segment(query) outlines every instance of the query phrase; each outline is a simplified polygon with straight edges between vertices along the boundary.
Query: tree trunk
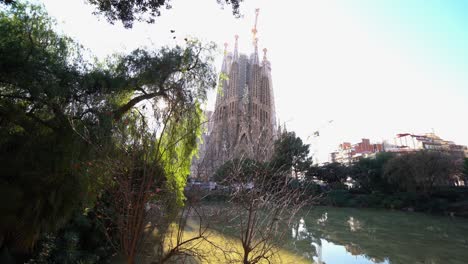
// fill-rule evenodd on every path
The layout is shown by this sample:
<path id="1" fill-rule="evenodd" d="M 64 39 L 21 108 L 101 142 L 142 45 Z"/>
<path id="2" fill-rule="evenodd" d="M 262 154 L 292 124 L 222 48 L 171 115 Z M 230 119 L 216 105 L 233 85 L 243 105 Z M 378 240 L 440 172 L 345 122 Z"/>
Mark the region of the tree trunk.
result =
<path id="1" fill-rule="evenodd" d="M 134 256 L 130 255 L 128 256 L 127 257 L 127 264 L 135 264 L 135 261 Z"/>
<path id="2" fill-rule="evenodd" d="M 250 264 L 249 259 L 248 261 L 249 253 L 245 248 L 244 250 L 244 255 L 243 264 Z"/>

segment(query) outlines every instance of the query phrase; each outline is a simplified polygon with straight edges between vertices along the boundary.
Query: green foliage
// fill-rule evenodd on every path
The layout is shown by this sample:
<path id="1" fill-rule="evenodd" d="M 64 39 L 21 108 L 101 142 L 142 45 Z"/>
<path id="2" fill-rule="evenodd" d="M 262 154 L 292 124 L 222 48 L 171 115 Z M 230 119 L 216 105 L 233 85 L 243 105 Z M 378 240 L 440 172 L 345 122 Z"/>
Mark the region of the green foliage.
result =
<path id="1" fill-rule="evenodd" d="M 309 145 L 302 142 L 301 138 L 297 137 L 294 132 L 283 132 L 280 136 L 274 143 L 274 153 L 270 163 L 270 165 L 273 169 L 283 171 L 292 171 L 297 179 L 300 174 L 304 174 L 308 170 L 312 163 L 311 157 L 309 155 Z"/>
<path id="2" fill-rule="evenodd" d="M 18 2 L 0 9 L 0 168 L 2 172 L 0 179 L 0 198 L 4 201 L 13 201 L 1 205 L 0 233 L 5 245 L 23 251 L 31 249 L 41 234 L 53 232 L 65 224 L 74 212 L 91 205 L 102 191 L 112 186 L 109 171 L 101 164 L 123 147 L 115 139 L 119 137 L 119 126 L 126 126 L 131 130 L 137 119 L 134 115 L 140 112 L 134 107 L 143 102 L 150 100 L 170 106 L 170 114 L 162 109 L 155 109 L 155 121 L 165 132 L 159 131 L 161 145 L 142 155 L 152 155 L 167 172 L 167 181 L 180 204 L 183 199 L 182 191 L 191 158 L 196 148 L 196 139 L 200 134 L 201 113 L 200 105 L 206 98 L 206 91 L 215 86 L 215 75 L 212 63 L 213 44 L 205 45 L 191 40 L 183 47 L 163 48 L 158 51 L 138 49 L 127 55 L 117 56 L 105 63 L 91 63 L 83 59 L 81 46 L 70 39 L 55 32 L 53 20 L 38 6 Z"/>
<path id="3" fill-rule="evenodd" d="M 11 4 L 15 1 L 13 0 L 0 0 L 0 4 L 8 4 L 6 5 Z"/>
<path id="4" fill-rule="evenodd" d="M 229 76 L 225 73 L 221 72 L 219 78 L 218 85 L 216 91 L 217 89 L 217 94 L 222 97 L 224 94 L 223 89 L 223 85 L 225 81 L 229 80 Z"/>
<path id="5" fill-rule="evenodd" d="M 344 189 L 344 184 L 349 174 L 349 168 L 339 163 L 331 163 L 321 166 L 315 166 L 310 168 L 307 172 L 307 176 L 309 180 L 316 178 L 325 182 L 329 184 L 332 189 Z"/>
<path id="6" fill-rule="evenodd" d="M 233 174 L 234 173 L 233 171 L 235 167 L 234 164 L 235 161 L 229 160 L 220 166 L 215 172 L 213 176 L 213 180 L 218 183 L 221 184 L 225 182 L 228 178 L 228 176 Z"/>
<path id="7" fill-rule="evenodd" d="M 347 190 L 333 190 L 329 192 L 328 191 L 326 198 L 327 203 L 334 206 L 338 206 L 342 207 L 343 206 L 347 206 L 347 204 L 349 201 L 351 197 L 351 196 Z"/>
<path id="8" fill-rule="evenodd" d="M 195 103 L 194 105 L 176 115 L 172 116 L 166 125 L 165 129 L 167 132 L 162 135 L 160 148 L 161 154 L 161 161 L 163 165 L 166 176 L 166 185 L 169 190 L 176 194 L 178 205 L 182 206 L 184 197 L 183 192 L 187 179 L 190 174 L 190 167 L 192 159 L 198 150 L 198 140 L 201 136 L 202 131 L 201 126 L 204 116 L 199 104 Z"/>
<path id="9" fill-rule="evenodd" d="M 365 158 L 360 160 L 355 164 L 352 165 L 349 171 L 351 177 L 358 183 L 358 187 L 369 193 L 373 191 L 388 192 L 392 192 L 395 188 L 387 180 L 384 176 L 384 165 L 395 156 L 391 153 L 383 152 L 377 154 L 375 158 Z"/>
<path id="10" fill-rule="evenodd" d="M 146 0 L 142 1 L 134 0 L 118 1 L 96 0 L 87 0 L 90 4 L 94 5 L 97 9 L 95 13 L 104 15 L 109 22 L 113 24 L 117 21 L 121 21 L 126 28 L 132 28 L 134 21 L 144 21 L 148 23 L 154 23 L 156 17 L 160 15 L 163 8 L 168 9 L 172 8 L 171 0 L 160 0 L 156 1 Z M 222 5 L 232 5 L 233 15 L 239 15 L 239 8 L 241 0 L 215 0 Z"/>
<path id="11" fill-rule="evenodd" d="M 456 167 L 453 158 L 448 154 L 440 152 L 420 151 L 421 152 L 411 153 L 399 156 L 389 160 L 385 167 L 384 176 L 401 191 L 413 192 L 417 191 L 427 194 L 431 194 L 433 191 L 435 186 L 448 186 L 453 184 L 453 173 Z"/>
<path id="12" fill-rule="evenodd" d="M 93 212 L 88 212 L 88 214 L 75 215 L 69 222 L 54 235 L 47 235 L 41 238 L 31 260 L 28 261 L 28 264 L 51 263 L 109 263 L 110 258 L 113 254 L 113 250 L 107 240 L 103 231 L 96 220 Z"/>
<path id="13" fill-rule="evenodd" d="M 4 215 L 0 221 L 0 233 L 5 234 L 7 243 L 12 242 L 17 248 L 31 248 L 42 232 L 52 232 L 58 226 L 64 224 L 73 211 L 81 205 L 79 197 L 85 197 L 87 178 L 80 178 L 83 172 L 81 165 L 88 151 L 79 138 L 73 131 L 67 116 L 69 109 L 66 101 L 74 88 L 72 84 L 78 80 L 72 76 L 77 70 L 74 63 L 78 61 L 78 55 L 67 48 L 74 45 L 70 39 L 55 34 L 52 29 L 52 21 L 39 7 L 16 4 L 0 12 L 0 166 L 2 173 L 0 180 L 0 194 L 4 202 L 15 198 L 13 203 L 2 204 Z"/>
<path id="14" fill-rule="evenodd" d="M 331 190 L 319 201 L 325 205 L 348 207 L 383 208 L 389 209 L 404 210 L 410 210 L 426 212 L 438 214 L 447 214 L 454 211 L 456 215 L 460 215 L 467 216 L 466 212 L 468 197 L 468 188 L 453 187 L 448 189 L 444 188 L 436 191 L 430 196 L 423 193 L 413 192 L 395 192 L 391 194 L 379 192 L 366 193 L 364 194 L 346 190 Z"/>
<path id="15" fill-rule="evenodd" d="M 457 172 L 457 163 L 447 153 L 422 151 L 398 156 L 388 153 L 379 153 L 375 159 L 363 159 L 347 168 L 340 169 L 341 164 L 330 164 L 319 167 L 312 167 L 307 176 L 314 177 L 324 180 L 332 190 L 321 201 L 326 204 L 342 206 L 399 209 L 411 208 L 413 210 L 437 213 L 447 212 L 452 205 L 468 199 L 464 188 L 452 187 L 454 178 Z M 358 187 L 347 191 L 348 195 L 336 190 L 335 182 L 339 184 L 344 177 L 337 176 L 347 174 L 358 182 Z M 453 206 L 453 211 L 459 211 L 458 206 Z"/>
<path id="16" fill-rule="evenodd" d="M 221 184 L 225 183 L 242 182 L 249 182 L 253 180 L 253 178 L 260 167 L 264 167 L 264 164 L 251 159 L 233 159 L 235 160 L 230 160 L 225 163 L 219 167 L 216 171 L 213 176 L 213 180 Z"/>

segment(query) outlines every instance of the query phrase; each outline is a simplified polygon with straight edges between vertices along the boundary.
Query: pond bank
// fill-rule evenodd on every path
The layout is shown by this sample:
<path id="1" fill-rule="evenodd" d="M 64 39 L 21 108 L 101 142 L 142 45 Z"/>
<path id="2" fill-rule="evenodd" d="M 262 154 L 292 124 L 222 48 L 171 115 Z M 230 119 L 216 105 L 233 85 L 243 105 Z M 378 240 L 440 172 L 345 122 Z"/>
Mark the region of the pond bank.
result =
<path id="1" fill-rule="evenodd" d="M 401 193 L 385 194 L 380 192 L 366 193 L 350 190 L 332 190 L 323 194 L 323 196 L 318 201 L 319 205 L 341 207 L 364 208 L 375 208 L 396 210 L 405 211 L 415 211 L 438 215 L 456 216 L 468 218 L 468 190 L 464 188 L 459 190 L 451 189 L 440 190 L 430 195 L 425 195 L 417 193 L 399 192 Z"/>

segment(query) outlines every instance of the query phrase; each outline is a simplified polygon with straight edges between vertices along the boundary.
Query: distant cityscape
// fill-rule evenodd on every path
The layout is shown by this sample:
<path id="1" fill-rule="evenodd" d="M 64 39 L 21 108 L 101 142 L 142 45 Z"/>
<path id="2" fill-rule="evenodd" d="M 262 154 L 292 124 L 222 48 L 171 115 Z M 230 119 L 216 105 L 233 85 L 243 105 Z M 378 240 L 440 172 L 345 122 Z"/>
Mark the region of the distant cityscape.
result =
<path id="1" fill-rule="evenodd" d="M 371 158 L 380 152 L 405 153 L 423 150 L 440 151 L 448 153 L 457 158 L 463 158 L 468 157 L 468 147 L 463 145 L 459 145 L 453 142 L 454 141 L 445 140 L 433 133 L 418 134 L 404 133 L 399 133 L 391 141 L 385 140 L 382 142 L 371 143 L 370 139 L 364 138 L 360 142 L 356 143 L 344 142 L 339 145 L 337 150 L 331 153 L 330 154 L 330 161 L 345 164 L 350 164 L 357 161 L 362 158 Z"/>

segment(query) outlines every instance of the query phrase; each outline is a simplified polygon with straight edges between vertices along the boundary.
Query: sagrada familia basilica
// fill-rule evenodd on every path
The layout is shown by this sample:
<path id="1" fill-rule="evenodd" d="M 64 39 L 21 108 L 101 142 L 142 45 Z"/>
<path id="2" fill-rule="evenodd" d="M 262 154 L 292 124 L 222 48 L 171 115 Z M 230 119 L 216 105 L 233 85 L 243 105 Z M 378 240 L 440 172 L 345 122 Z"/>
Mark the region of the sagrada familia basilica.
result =
<path id="1" fill-rule="evenodd" d="M 256 9 L 255 25 L 252 30 L 253 38 L 253 52 L 248 56 L 238 51 L 238 35 L 235 36 L 234 50 L 230 52 L 226 51 L 229 44 L 225 43 L 225 48 L 214 112 L 207 113 L 208 120 L 207 131 L 200 149 L 198 159 L 193 162 L 192 173 L 194 177 L 207 179 L 214 173 L 217 168 L 229 160 L 237 158 L 249 158 L 259 160 L 268 160 L 271 156 L 274 142 L 277 133 L 274 98 L 271 74 L 271 65 L 267 57 L 267 49 L 263 48 L 263 57 L 260 61 L 258 52 L 257 21 L 259 10 Z"/>

